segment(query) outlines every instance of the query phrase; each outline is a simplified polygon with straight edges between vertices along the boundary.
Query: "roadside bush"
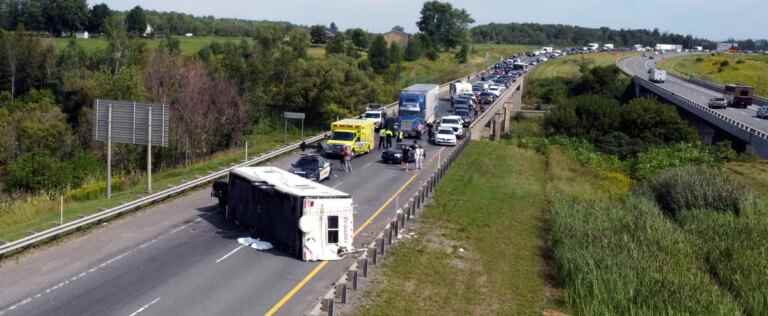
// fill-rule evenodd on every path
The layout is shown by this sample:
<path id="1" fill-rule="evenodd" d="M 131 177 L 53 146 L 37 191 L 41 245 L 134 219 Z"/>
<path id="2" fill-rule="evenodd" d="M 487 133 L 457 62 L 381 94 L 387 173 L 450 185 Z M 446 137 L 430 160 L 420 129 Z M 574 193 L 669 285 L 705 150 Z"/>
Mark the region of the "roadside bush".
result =
<path id="1" fill-rule="evenodd" d="M 727 60 L 724 60 L 720 62 L 719 65 L 722 68 L 728 67 L 730 64 L 731 63 Z"/>
<path id="2" fill-rule="evenodd" d="M 672 145 L 653 147 L 639 154 L 631 163 L 631 169 L 633 177 L 640 179 L 649 179 L 658 173 L 666 169 L 687 166 L 696 166 L 700 165 L 707 166 L 711 168 L 716 166 L 720 163 L 709 149 L 700 144 L 680 143 Z"/>
<path id="3" fill-rule="evenodd" d="M 705 60 L 701 57 L 697 57 L 695 60 L 696 63 L 700 63 L 704 61 Z"/>
<path id="4" fill-rule="evenodd" d="M 736 62 L 736 64 L 743 64 L 746 62 L 742 59 L 738 59 Z"/>
<path id="5" fill-rule="evenodd" d="M 749 196 L 747 188 L 718 168 L 706 167 L 685 167 L 668 170 L 661 173 L 645 182 L 641 190 L 655 201 L 661 209 L 674 218 L 679 217 L 683 212 L 708 210 L 732 213 L 738 215 L 743 211 Z"/>

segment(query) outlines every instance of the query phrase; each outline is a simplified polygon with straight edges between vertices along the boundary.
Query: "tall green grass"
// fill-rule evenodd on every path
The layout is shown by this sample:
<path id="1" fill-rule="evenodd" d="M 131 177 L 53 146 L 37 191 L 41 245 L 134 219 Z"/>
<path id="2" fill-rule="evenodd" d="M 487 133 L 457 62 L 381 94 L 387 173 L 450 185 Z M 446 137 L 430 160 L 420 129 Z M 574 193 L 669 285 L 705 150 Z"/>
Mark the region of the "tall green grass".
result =
<path id="1" fill-rule="evenodd" d="M 554 202 L 552 209 L 552 244 L 554 249 L 558 274 L 566 289 L 565 301 L 577 315 L 742 315 L 741 309 L 729 294 L 718 287 L 708 274 L 707 266 L 700 259 L 702 255 L 701 250 L 695 246 L 695 240 L 664 217 L 652 201 L 630 197 L 623 202 L 615 202 L 561 199 Z"/>

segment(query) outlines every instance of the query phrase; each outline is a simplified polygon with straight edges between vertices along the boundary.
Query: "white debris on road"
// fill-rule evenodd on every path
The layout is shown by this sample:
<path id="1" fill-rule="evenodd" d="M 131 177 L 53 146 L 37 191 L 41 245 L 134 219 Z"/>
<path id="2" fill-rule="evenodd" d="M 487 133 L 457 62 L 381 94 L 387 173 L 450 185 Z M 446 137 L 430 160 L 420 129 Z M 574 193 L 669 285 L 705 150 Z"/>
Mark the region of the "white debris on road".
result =
<path id="1" fill-rule="evenodd" d="M 273 248 L 273 245 L 269 242 L 259 240 L 261 239 L 256 239 L 249 237 L 243 237 L 237 239 L 238 243 L 245 246 L 258 250 L 269 250 Z"/>

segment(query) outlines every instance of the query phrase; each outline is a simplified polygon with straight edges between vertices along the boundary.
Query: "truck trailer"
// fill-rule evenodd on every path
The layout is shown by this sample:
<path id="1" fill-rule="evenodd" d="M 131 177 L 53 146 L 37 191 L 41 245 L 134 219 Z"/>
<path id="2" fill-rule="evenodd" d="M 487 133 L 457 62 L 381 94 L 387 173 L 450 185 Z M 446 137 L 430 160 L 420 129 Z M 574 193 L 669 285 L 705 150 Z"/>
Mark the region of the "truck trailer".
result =
<path id="1" fill-rule="evenodd" d="M 738 108 L 746 108 L 753 104 L 754 94 L 754 88 L 746 85 L 729 84 L 724 86 L 724 97 L 726 98 L 728 106 Z"/>
<path id="2" fill-rule="evenodd" d="M 212 195 L 218 198 L 226 220 L 249 230 L 253 237 L 269 242 L 278 250 L 298 259 L 307 261 L 328 260 L 339 260 L 353 248 L 353 203 L 351 195 L 312 181 L 275 167 L 244 167 L 232 169 L 227 181 L 217 181 L 214 185 Z"/>
<path id="3" fill-rule="evenodd" d="M 666 80 L 667 74 L 665 70 L 662 70 L 654 68 L 649 71 L 649 81 L 656 83 L 664 83 Z"/>
<path id="4" fill-rule="evenodd" d="M 472 84 L 468 82 L 464 81 L 458 81 L 450 84 L 449 93 L 450 91 L 451 104 L 453 104 L 455 99 L 456 98 L 460 96 L 468 93 L 471 94 L 472 92 Z"/>
<path id="5" fill-rule="evenodd" d="M 427 124 L 433 123 L 439 100 L 439 86 L 435 84 L 415 84 L 400 91 L 398 113 L 398 122 L 401 130 L 405 136 L 420 138 L 425 133 Z"/>

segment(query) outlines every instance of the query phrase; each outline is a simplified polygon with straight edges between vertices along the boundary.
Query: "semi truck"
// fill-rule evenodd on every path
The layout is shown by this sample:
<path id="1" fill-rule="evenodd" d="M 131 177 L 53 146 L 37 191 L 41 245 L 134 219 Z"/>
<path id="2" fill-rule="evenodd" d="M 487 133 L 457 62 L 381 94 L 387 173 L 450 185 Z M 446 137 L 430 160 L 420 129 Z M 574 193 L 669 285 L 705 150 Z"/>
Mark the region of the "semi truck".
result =
<path id="1" fill-rule="evenodd" d="M 415 84 L 401 90 L 399 98 L 398 117 L 398 124 L 405 137 L 412 137 L 421 138 L 426 131 L 426 125 L 433 122 L 435 118 L 435 114 L 439 101 L 439 86 L 435 84 Z"/>
<path id="2" fill-rule="evenodd" d="M 214 182 L 212 196 L 218 198 L 225 220 L 247 229 L 251 232 L 251 237 L 271 243 L 274 248 L 300 260 L 310 261 L 343 259 L 344 254 L 353 250 L 353 203 L 351 195 L 315 182 L 276 167 L 243 167 L 233 169 L 226 180 Z"/>
<path id="3" fill-rule="evenodd" d="M 370 152 L 375 146 L 374 134 L 375 132 L 375 124 L 372 120 L 360 119 L 345 119 L 331 123 L 331 135 L 328 141 L 322 145 L 323 152 L 326 156 L 341 155 L 344 146 L 350 146 L 354 155 L 361 155 Z"/>
<path id="4" fill-rule="evenodd" d="M 728 106 L 738 108 L 746 108 L 753 104 L 754 95 L 754 91 L 753 87 L 745 85 L 729 84 L 725 85 L 724 92 L 724 97 L 726 98 Z"/>
<path id="5" fill-rule="evenodd" d="M 665 70 L 662 70 L 654 68 L 649 71 L 649 81 L 656 83 L 664 83 L 666 80 L 667 74 Z"/>

